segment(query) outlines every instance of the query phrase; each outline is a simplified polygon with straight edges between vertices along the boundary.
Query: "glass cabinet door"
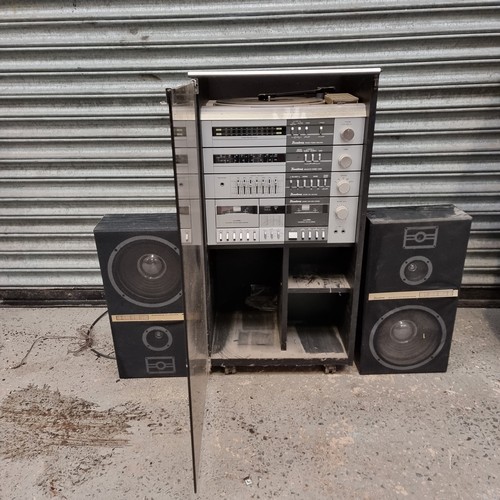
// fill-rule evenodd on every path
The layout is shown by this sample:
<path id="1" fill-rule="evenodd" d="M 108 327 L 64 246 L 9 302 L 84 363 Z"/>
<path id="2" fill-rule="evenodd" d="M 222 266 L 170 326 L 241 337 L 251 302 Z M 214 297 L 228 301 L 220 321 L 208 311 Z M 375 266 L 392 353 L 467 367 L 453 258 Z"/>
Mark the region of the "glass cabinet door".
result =
<path id="1" fill-rule="evenodd" d="M 206 391 L 209 369 L 207 315 L 206 260 L 202 216 L 201 181 L 200 176 L 197 122 L 198 115 L 196 95 L 196 85 L 194 81 L 189 84 L 166 90 L 169 104 L 177 209 L 180 230 L 186 329 L 188 352 L 188 378 L 193 467 L 195 492 L 198 480 L 202 436 L 204 421 Z"/>

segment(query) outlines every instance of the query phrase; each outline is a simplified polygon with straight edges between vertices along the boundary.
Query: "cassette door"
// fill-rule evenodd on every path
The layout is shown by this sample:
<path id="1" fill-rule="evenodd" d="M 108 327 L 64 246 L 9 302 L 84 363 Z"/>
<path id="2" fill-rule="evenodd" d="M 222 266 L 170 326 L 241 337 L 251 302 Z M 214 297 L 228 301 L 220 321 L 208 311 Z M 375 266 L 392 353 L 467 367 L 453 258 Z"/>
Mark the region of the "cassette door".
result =
<path id="1" fill-rule="evenodd" d="M 198 117 L 195 82 L 166 91 L 169 105 L 176 191 L 177 210 L 180 228 L 185 310 L 185 324 L 187 337 L 188 359 L 188 378 L 194 485 L 196 491 L 199 472 L 202 433 L 204 422 L 205 404 L 209 367 L 208 348 L 206 266 L 206 262 L 201 203 L 201 186 L 197 129 Z"/>

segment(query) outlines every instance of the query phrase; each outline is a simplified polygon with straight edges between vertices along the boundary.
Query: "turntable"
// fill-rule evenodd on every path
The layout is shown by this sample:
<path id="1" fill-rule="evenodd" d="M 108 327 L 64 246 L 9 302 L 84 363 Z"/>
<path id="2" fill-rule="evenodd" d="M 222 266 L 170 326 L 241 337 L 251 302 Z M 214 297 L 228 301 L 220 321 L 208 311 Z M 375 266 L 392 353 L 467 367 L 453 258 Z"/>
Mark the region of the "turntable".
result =
<path id="1" fill-rule="evenodd" d="M 277 96 L 266 98 L 267 94 L 261 94 L 262 97 L 248 97 L 213 100 L 213 106 L 243 106 L 260 107 L 283 106 L 307 106 L 312 105 L 325 104 L 324 98 L 316 97 L 296 96 L 298 95 L 290 96 Z"/>

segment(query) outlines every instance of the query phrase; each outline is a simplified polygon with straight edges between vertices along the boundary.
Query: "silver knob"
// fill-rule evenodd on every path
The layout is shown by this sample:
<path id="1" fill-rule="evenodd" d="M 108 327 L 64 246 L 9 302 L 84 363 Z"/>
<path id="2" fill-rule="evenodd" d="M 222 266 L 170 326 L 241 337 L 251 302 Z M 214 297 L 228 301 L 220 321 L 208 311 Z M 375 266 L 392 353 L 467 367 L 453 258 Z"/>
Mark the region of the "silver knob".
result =
<path id="1" fill-rule="evenodd" d="M 341 179 L 336 182 L 337 190 L 342 194 L 347 194 L 350 190 L 350 185 L 349 180 L 345 179 Z"/>
<path id="2" fill-rule="evenodd" d="M 346 127 L 340 134 L 341 138 L 345 141 L 351 141 L 354 137 L 355 133 L 353 129 L 349 127 Z"/>
<path id="3" fill-rule="evenodd" d="M 340 205 L 336 208 L 335 213 L 337 218 L 343 220 L 344 220 L 348 217 L 349 211 L 347 207 L 343 205 Z"/>
<path id="4" fill-rule="evenodd" d="M 347 154 L 341 154 L 338 159 L 338 163 L 341 168 L 349 168 L 352 164 L 352 157 Z"/>

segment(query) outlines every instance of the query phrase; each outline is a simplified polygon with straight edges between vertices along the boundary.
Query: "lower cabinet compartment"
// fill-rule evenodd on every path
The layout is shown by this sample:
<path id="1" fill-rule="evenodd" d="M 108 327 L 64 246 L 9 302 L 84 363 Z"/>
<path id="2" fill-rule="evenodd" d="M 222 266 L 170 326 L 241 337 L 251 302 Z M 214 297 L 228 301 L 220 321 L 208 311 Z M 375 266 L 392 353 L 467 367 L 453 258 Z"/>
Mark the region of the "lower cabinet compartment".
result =
<path id="1" fill-rule="evenodd" d="M 332 366 L 350 363 L 348 351 L 352 290 L 348 277 L 349 249 L 341 248 L 336 255 L 335 249 L 322 249 L 318 252 L 292 252 L 287 248 L 279 248 L 225 249 L 213 249 L 210 255 L 213 327 L 211 351 L 211 366 L 237 367 L 242 366 Z M 302 265 L 299 261 L 308 259 L 314 266 L 313 278 L 307 277 L 305 271 L 309 270 L 307 262 Z"/>
<path id="2" fill-rule="evenodd" d="M 213 323 L 214 327 L 211 353 L 212 365 L 217 365 L 218 360 L 234 360 L 233 365 L 240 366 L 240 360 L 256 360 L 269 358 L 280 352 L 280 300 L 282 276 L 283 248 L 263 248 L 241 249 L 242 248 L 213 249 L 210 256 L 211 281 L 212 285 Z"/>
<path id="3" fill-rule="evenodd" d="M 278 310 L 282 279 L 282 258 L 283 252 L 282 248 L 271 248 L 239 249 L 215 249 L 210 254 L 210 262 L 212 297 L 214 312 L 224 312 L 245 309 L 267 312 Z"/>
<path id="4" fill-rule="evenodd" d="M 265 359 L 275 357 L 282 352 L 280 348 L 280 337 L 276 312 L 254 311 L 246 309 L 227 312 L 219 311 L 216 316 L 214 341 L 212 348 L 212 361 L 219 359 L 252 360 Z"/>
<path id="5" fill-rule="evenodd" d="M 323 365 L 328 361 L 334 364 L 345 364 L 347 357 L 343 342 L 338 329 L 335 325 L 316 325 L 290 324 L 287 329 L 287 338 L 286 349 L 282 350 L 280 344 L 280 333 L 276 314 L 263 312 L 256 314 L 250 311 L 234 311 L 230 313 L 219 312 L 216 317 L 214 338 L 211 357 L 213 366 L 298 366 Z"/>
<path id="6" fill-rule="evenodd" d="M 309 293 L 294 293 L 289 295 L 288 300 L 287 333 L 287 346 L 298 341 L 308 356 L 328 356 L 343 359 L 348 357 L 342 334 L 346 327 L 346 313 L 349 309 L 350 293 L 313 294 Z"/>

